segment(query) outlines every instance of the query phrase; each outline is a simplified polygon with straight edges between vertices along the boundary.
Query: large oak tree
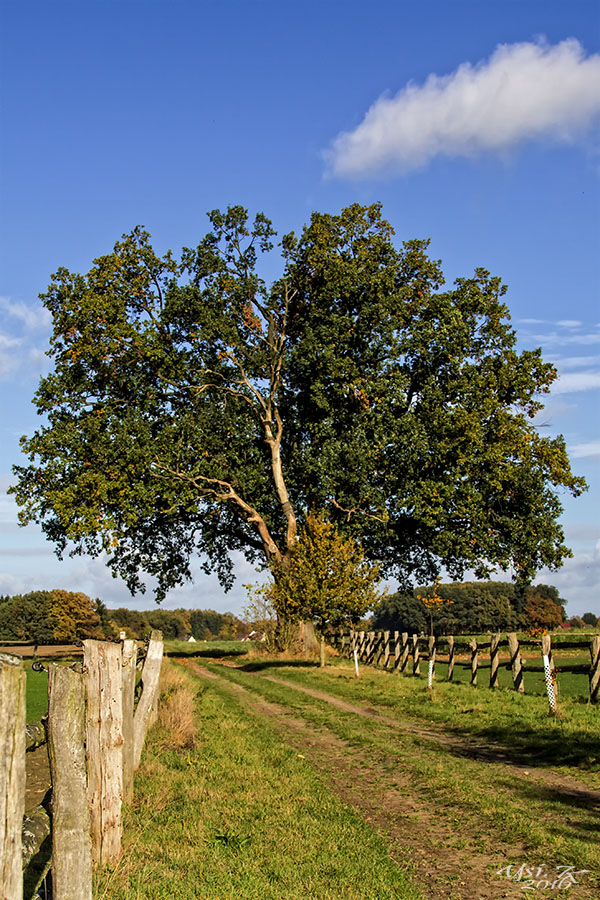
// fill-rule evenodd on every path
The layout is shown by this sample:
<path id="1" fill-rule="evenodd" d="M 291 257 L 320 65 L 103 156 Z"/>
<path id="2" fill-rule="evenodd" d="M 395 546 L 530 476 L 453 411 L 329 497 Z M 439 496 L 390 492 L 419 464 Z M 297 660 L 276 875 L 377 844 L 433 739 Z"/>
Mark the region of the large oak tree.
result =
<path id="1" fill-rule="evenodd" d="M 483 269 L 445 289 L 440 263 L 427 258 L 427 241 L 410 241 L 398 248 L 377 204 L 369 207 L 352 206 L 335 215 L 315 213 L 299 237 L 289 233 L 278 244 L 271 223 L 259 213 L 252 223 L 241 206 L 210 213 L 211 229 L 195 248 L 158 257 L 145 231 L 137 227 L 82 276 L 59 268 L 42 300 L 53 316 L 52 373 L 42 379 L 34 400 L 45 423 L 21 442 L 30 464 L 16 467 L 16 495 L 23 523 L 38 521 L 59 552 L 106 554 L 109 564 L 133 591 L 143 589 L 144 572 L 156 577 L 158 597 L 190 575 L 190 562 L 197 558 L 228 587 L 232 581 L 231 553 L 241 550 L 249 560 L 284 568 L 307 510 L 326 511 L 342 530 L 360 539 L 368 555 L 403 583 L 432 581 L 443 566 L 456 579 L 470 567 L 483 576 L 494 567 L 511 568 L 525 580 L 542 566 L 557 567 L 568 553 L 559 521 L 559 488 L 578 495 L 586 484 L 572 474 L 562 438 L 541 437 L 532 421 L 556 373 L 537 350 L 517 352 L 500 281 Z M 264 256 L 281 258 L 280 275 L 268 284 L 260 275 Z"/>

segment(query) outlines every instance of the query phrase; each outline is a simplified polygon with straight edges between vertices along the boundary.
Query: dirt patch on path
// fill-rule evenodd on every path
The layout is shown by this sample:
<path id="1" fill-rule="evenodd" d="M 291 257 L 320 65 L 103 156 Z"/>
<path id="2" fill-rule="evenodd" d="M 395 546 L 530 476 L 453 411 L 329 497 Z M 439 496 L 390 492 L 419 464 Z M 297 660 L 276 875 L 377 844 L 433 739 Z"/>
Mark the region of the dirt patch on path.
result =
<path id="1" fill-rule="evenodd" d="M 579 805 L 600 812 L 600 791 L 593 790 L 574 778 L 559 775 L 551 770 L 538 767 L 514 757 L 510 748 L 500 744 L 491 742 L 484 744 L 465 738 L 449 735 L 433 729 L 421 726 L 411 721 L 403 720 L 385 714 L 374 708 L 353 704 L 325 692 L 298 684 L 286 679 L 253 671 L 256 676 L 323 701 L 342 710 L 406 732 L 451 748 L 453 752 L 480 761 L 494 763 L 506 766 L 516 775 L 530 782 L 535 781 L 543 784 L 557 791 L 566 799 L 574 801 Z M 218 662 L 240 670 L 240 666 L 224 661 Z"/>
<path id="2" fill-rule="evenodd" d="M 481 849 L 481 835 L 487 833 L 483 824 L 479 834 L 470 834 L 464 821 L 458 830 L 441 819 L 435 805 L 419 795 L 408 774 L 400 770 L 395 761 L 354 747 L 325 728 L 317 729 L 282 706 L 259 697 L 241 685 L 219 677 L 193 661 L 177 661 L 199 677 L 209 677 L 236 695 L 251 711 L 268 718 L 284 740 L 300 752 L 320 773 L 325 784 L 375 828 L 390 838 L 393 846 L 391 855 L 398 864 L 414 871 L 415 880 L 428 900 L 515 900 L 524 896 L 518 884 L 493 874 L 511 862 L 519 864 L 524 858 L 524 847 L 516 843 L 490 853 Z M 577 898 L 592 896 L 578 893 Z"/>

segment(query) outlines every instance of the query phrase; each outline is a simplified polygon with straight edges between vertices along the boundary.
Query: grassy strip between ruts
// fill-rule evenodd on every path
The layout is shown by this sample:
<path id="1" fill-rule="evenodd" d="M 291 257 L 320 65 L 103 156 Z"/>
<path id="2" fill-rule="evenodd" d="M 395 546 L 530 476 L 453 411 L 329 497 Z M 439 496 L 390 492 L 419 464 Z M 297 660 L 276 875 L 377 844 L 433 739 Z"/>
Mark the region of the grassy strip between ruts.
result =
<path id="1" fill-rule="evenodd" d="M 251 672 L 211 665 L 210 669 L 251 690 L 269 701 L 279 703 L 319 728 L 325 727 L 355 747 L 363 748 L 383 779 L 399 768 L 409 775 L 416 797 L 421 796 L 435 806 L 438 815 L 460 834 L 478 836 L 481 848 L 494 846 L 509 859 L 515 847 L 530 860 L 551 865 L 573 865 L 590 870 L 587 883 L 600 885 L 600 857 L 597 840 L 599 826 L 597 802 L 590 806 L 550 782 L 535 779 L 535 761 L 531 760 L 531 770 L 518 769 L 506 763 L 472 758 L 460 750 L 371 719 L 366 719 L 330 706 L 326 702 L 300 693 L 285 685 L 272 683 Z M 423 684 L 414 679 L 392 679 L 384 672 L 369 671 L 360 684 L 345 678 L 340 667 L 324 669 L 270 667 L 264 673 L 280 676 L 379 710 L 401 721 L 411 717 L 405 711 L 411 710 L 414 720 L 417 703 L 422 709 L 420 717 L 423 725 L 439 699 L 428 702 Z M 543 704 L 539 698 L 516 697 L 514 714 L 525 732 L 534 722 L 534 704 L 543 723 Z M 454 720 L 462 714 L 468 716 L 477 697 L 471 688 L 448 686 L 453 693 Z M 488 703 L 495 703 L 498 711 L 514 695 L 491 693 Z M 583 724 L 583 733 L 598 746 L 598 730 L 592 731 L 592 721 Z M 569 723 L 566 731 L 574 748 L 577 741 L 577 727 Z M 482 734 L 465 723 L 460 730 L 465 737 L 469 733 L 480 739 Z M 540 723 L 540 734 L 533 733 L 531 746 L 536 747 L 545 730 Z M 399 692 L 393 703 L 389 702 L 395 681 Z M 404 706 L 398 695 L 411 696 Z M 385 687 L 387 703 L 382 707 L 382 691 Z M 446 697 L 446 717 L 451 718 Z M 509 731 L 505 737 L 510 742 L 514 737 Z M 487 718 L 492 718 L 494 712 L 488 709 Z"/>
<path id="2" fill-rule="evenodd" d="M 156 727 L 151 734 L 136 781 L 134 803 L 124 811 L 124 855 L 115 868 L 99 872 L 94 892 L 97 900 L 163 900 L 168 897 L 189 900 L 296 900 L 303 898 L 362 900 L 418 900 L 421 895 L 412 885 L 400 851 L 376 833 L 344 804 L 332 797 L 301 754 L 286 744 L 267 722 L 242 709 L 230 692 L 217 682 L 188 677 L 195 690 L 199 729 L 196 747 L 188 750 L 165 749 L 169 736 Z"/>
<path id="3" fill-rule="evenodd" d="M 456 735 L 463 735 L 477 740 L 498 742 L 508 745 L 513 755 L 526 765 L 551 767 L 579 778 L 584 777 L 587 783 L 600 790 L 600 705 L 595 706 L 579 698 L 562 697 L 559 702 L 560 715 L 556 718 L 548 716 L 548 705 L 545 698 L 512 690 L 490 690 L 486 685 L 475 688 L 468 684 L 435 681 L 432 694 L 427 691 L 427 675 L 415 678 L 370 667 L 361 667 L 359 680 L 355 680 L 353 666 L 347 660 L 337 659 L 321 671 L 315 664 L 290 665 L 261 659 L 241 665 L 244 671 L 270 674 L 308 687 L 325 691 L 353 703 L 369 703 L 387 714 L 417 721 L 422 725 L 435 724 Z"/>

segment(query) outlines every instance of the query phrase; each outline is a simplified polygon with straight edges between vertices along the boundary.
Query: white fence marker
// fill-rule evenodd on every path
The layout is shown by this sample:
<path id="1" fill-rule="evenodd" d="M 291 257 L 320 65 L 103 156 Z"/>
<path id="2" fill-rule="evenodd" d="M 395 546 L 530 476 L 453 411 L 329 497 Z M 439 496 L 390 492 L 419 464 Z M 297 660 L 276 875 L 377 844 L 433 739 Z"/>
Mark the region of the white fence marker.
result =
<path id="1" fill-rule="evenodd" d="M 551 715 L 556 715 L 557 711 L 557 707 L 554 680 L 552 672 L 551 657 L 551 639 L 549 635 L 542 635 L 542 654 L 544 670 L 544 676 L 546 684 L 549 704 L 549 711 Z"/>
<path id="2" fill-rule="evenodd" d="M 428 676 L 428 690 L 432 690 L 433 685 L 434 659 L 429 659 Z"/>

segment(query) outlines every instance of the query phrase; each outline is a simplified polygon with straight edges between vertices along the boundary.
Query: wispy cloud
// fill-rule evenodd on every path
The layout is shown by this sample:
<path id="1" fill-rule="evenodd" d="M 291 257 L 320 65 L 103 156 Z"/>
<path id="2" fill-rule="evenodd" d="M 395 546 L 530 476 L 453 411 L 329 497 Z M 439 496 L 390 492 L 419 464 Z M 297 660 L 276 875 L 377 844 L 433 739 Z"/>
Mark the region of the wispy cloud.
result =
<path id="1" fill-rule="evenodd" d="M 20 355 L 18 351 L 22 343 L 20 338 L 11 337 L 0 332 L 0 379 L 6 379 L 11 377 L 19 367 L 19 363 Z"/>
<path id="2" fill-rule="evenodd" d="M 2 330 L 0 332 L 0 380 L 9 381 L 24 375 L 32 375 L 36 377 L 48 371 L 50 365 L 45 353 L 44 338 L 49 332 L 51 317 L 48 311 L 39 303 L 32 305 L 19 301 L 14 301 L 6 297 L 0 297 L 0 309 Z"/>
<path id="3" fill-rule="evenodd" d="M 600 365 L 600 356 L 588 356 L 558 357 L 554 360 L 555 364 L 560 370 L 567 369 L 585 368 L 587 367 Z"/>
<path id="4" fill-rule="evenodd" d="M 552 394 L 558 394 L 573 393 L 573 392 L 594 390 L 600 388 L 600 372 L 596 371 L 583 371 L 581 372 L 562 373 L 552 387 Z"/>
<path id="5" fill-rule="evenodd" d="M 581 615 L 587 611 L 598 612 L 598 606 L 596 589 L 600 579 L 600 540 L 597 540 L 591 551 L 577 548 L 575 557 L 565 561 L 564 566 L 557 572 L 541 571 L 536 579 L 536 583 L 547 583 L 555 585 L 563 597 L 568 600 L 568 615 Z M 567 530 L 567 544 L 572 541 Z"/>
<path id="6" fill-rule="evenodd" d="M 562 142 L 575 142 L 600 113 L 600 54 L 586 56 L 578 40 L 568 39 L 552 47 L 542 42 L 499 45 L 490 58 L 475 65 L 465 62 L 452 74 L 444 76 L 431 74 L 423 85 L 409 83 L 394 97 L 383 95 L 375 102 L 356 129 L 338 135 L 325 155 L 331 174 L 343 177 L 358 177 L 384 171 L 407 172 L 423 166 L 437 156 L 470 157 L 487 152 L 502 153 L 526 140 L 545 138 Z"/>
<path id="7" fill-rule="evenodd" d="M 600 440 L 599 440 L 576 444 L 569 447 L 569 453 L 572 458 L 600 458 Z"/>
<path id="8" fill-rule="evenodd" d="M 583 323 L 577 320 L 562 320 L 555 323 L 560 327 L 570 329 L 576 329 L 581 327 Z"/>
<path id="9" fill-rule="evenodd" d="M 39 303 L 33 305 L 27 304 L 21 301 L 12 301 L 8 298 L 4 297 L 0 297 L 0 309 L 9 317 L 18 321 L 29 331 L 45 330 L 50 326 L 51 318 L 49 311 Z"/>

